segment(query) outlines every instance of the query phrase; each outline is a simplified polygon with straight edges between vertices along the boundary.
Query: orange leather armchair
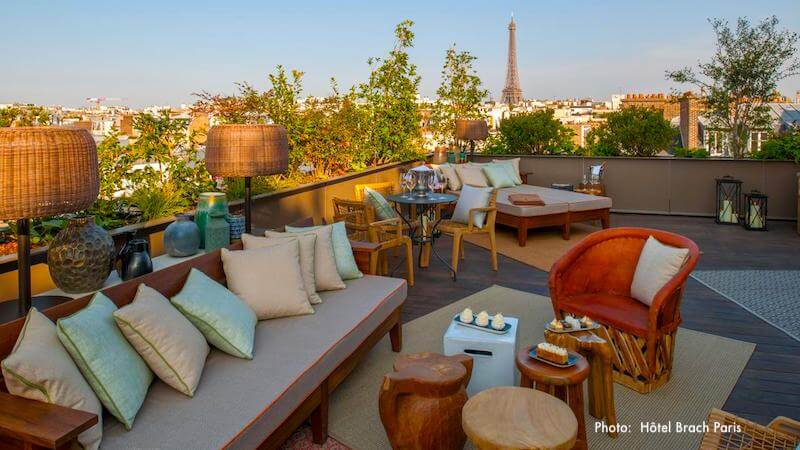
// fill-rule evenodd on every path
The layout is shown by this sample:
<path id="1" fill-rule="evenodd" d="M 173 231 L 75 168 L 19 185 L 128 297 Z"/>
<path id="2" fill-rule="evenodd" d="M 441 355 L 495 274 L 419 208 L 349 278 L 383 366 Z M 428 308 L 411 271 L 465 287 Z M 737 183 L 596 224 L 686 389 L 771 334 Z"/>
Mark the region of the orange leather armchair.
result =
<path id="1" fill-rule="evenodd" d="M 613 228 L 593 233 L 578 243 L 553 265 L 550 272 L 549 287 L 555 316 L 562 319 L 563 314 L 588 316 L 602 327 L 597 331 L 614 346 L 614 380 L 643 393 L 649 392 L 668 381 L 671 369 L 675 334 L 681 321 L 680 304 L 686 280 L 696 265 L 700 255 L 699 249 L 693 241 L 680 235 L 658 230 L 642 228 Z M 657 293 L 650 307 L 631 297 L 630 288 L 641 251 L 649 235 L 666 245 L 690 249 L 682 269 Z"/>

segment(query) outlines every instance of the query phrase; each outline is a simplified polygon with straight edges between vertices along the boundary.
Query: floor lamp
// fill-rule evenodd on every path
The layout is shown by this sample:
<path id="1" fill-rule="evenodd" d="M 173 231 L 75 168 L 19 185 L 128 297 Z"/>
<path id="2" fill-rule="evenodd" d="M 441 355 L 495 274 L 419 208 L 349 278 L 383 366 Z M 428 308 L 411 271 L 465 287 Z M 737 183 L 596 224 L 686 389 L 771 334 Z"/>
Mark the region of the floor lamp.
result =
<path id="1" fill-rule="evenodd" d="M 244 177 L 245 189 L 245 232 L 250 234 L 252 229 L 251 210 L 251 177 L 284 173 L 288 167 L 288 142 L 285 127 L 278 125 L 259 124 L 253 125 L 232 124 L 212 126 L 207 135 L 205 156 L 206 168 L 213 177 Z"/>
<path id="2" fill-rule="evenodd" d="M 99 191 L 98 164 L 96 146 L 93 138 L 87 130 L 70 127 L 20 127 L 16 128 L 0 128 L 0 220 L 16 220 L 17 234 L 19 294 L 17 316 L 24 316 L 32 305 L 30 243 L 31 219 L 53 216 L 87 209 L 97 198 Z"/>
<path id="3" fill-rule="evenodd" d="M 488 126 L 485 120 L 479 119 L 455 119 L 455 137 L 457 140 L 468 141 L 470 142 L 470 156 L 474 156 L 475 146 L 475 141 L 484 141 L 488 136 Z"/>

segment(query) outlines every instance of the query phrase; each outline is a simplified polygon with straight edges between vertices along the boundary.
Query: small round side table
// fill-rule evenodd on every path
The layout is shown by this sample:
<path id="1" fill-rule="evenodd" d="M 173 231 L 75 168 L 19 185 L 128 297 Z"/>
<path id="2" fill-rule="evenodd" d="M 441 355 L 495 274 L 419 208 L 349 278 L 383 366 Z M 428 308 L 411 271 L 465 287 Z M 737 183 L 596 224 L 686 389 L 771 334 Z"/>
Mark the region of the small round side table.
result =
<path id="1" fill-rule="evenodd" d="M 535 388 L 540 391 L 545 392 L 567 403 L 574 414 L 578 424 L 577 437 L 574 449 L 586 449 L 587 445 L 584 414 L 583 383 L 590 373 L 590 367 L 586 359 L 580 354 L 570 351 L 569 355 L 577 358 L 576 364 L 568 368 L 561 368 L 550 365 L 531 358 L 529 354 L 533 346 L 521 349 L 516 356 L 516 365 L 521 374 L 520 387 Z"/>
<path id="2" fill-rule="evenodd" d="M 577 422 L 573 413 L 564 402 L 550 395 L 530 389 L 504 386 L 484 390 L 468 400 L 462 411 L 462 423 L 464 431 L 477 448 L 482 450 L 541 449 L 565 450 L 572 448 L 576 440 Z"/>

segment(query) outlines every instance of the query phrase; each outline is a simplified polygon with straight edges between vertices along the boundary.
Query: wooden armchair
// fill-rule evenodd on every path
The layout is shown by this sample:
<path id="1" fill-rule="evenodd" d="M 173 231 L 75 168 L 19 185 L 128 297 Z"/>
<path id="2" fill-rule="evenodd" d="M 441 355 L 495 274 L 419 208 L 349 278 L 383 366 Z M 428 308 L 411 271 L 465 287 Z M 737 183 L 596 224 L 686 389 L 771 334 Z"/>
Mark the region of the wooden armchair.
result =
<path id="1" fill-rule="evenodd" d="M 381 182 L 377 183 L 356 184 L 354 189 L 355 195 L 356 200 L 360 201 L 364 201 L 365 197 L 364 192 L 365 188 L 369 188 L 377 192 L 386 197 L 395 193 L 396 189 L 395 190 L 396 183 L 390 182 Z"/>
<path id="2" fill-rule="evenodd" d="M 681 320 L 680 303 L 687 278 L 696 265 L 700 255 L 697 245 L 689 239 L 669 232 L 642 228 L 614 228 L 596 232 L 580 241 L 555 263 L 550 271 L 549 286 L 554 313 L 560 319 L 565 314 L 590 317 L 599 324 L 601 336 L 611 342 L 614 348 L 613 362 L 614 380 L 641 393 L 651 392 L 668 381 L 671 371 L 675 336 Z M 631 297 L 630 288 L 641 251 L 649 235 L 666 245 L 689 249 L 688 257 L 680 271 L 657 293 L 650 307 Z"/>
<path id="3" fill-rule="evenodd" d="M 706 421 L 710 429 L 704 434 L 699 450 L 735 449 L 762 450 L 794 450 L 800 443 L 800 422 L 782 416 L 774 419 L 766 426 L 755 423 L 718 409 L 712 409 Z"/>
<path id="4" fill-rule="evenodd" d="M 388 275 L 388 260 L 387 251 L 393 249 L 404 248 L 406 253 L 406 262 L 408 274 L 408 284 L 413 287 L 414 283 L 413 258 L 413 250 L 411 238 L 403 234 L 403 220 L 398 217 L 380 221 L 376 220 L 374 209 L 367 202 L 333 198 L 334 214 L 333 218 L 335 222 L 344 221 L 351 240 L 370 242 L 378 246 L 376 256 L 370 260 L 370 273 Z M 378 265 L 382 267 L 378 272 Z"/>
<path id="5" fill-rule="evenodd" d="M 488 234 L 490 243 L 490 247 L 492 266 L 493 271 L 498 271 L 496 238 L 495 233 L 495 224 L 497 213 L 496 204 L 497 190 L 494 190 L 490 196 L 490 200 L 487 207 L 470 209 L 468 215 L 468 223 L 464 224 L 450 219 L 443 220 L 439 223 L 438 230 L 445 234 L 452 236 L 453 240 L 452 257 L 452 264 L 454 272 L 457 272 L 459 257 L 464 258 L 465 256 L 463 241 L 463 237 L 467 235 L 482 234 Z M 474 224 L 476 213 L 486 213 L 486 217 L 482 227 L 478 227 Z"/>

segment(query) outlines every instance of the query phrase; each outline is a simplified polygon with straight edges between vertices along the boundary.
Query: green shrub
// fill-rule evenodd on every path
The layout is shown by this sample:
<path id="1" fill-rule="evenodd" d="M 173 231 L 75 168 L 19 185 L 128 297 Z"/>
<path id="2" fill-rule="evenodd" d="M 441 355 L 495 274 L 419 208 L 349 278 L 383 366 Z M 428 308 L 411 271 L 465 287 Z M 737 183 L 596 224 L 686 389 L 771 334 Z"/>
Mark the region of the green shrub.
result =
<path id="1" fill-rule="evenodd" d="M 606 115 L 606 122 L 590 132 L 588 136 L 589 141 L 597 146 L 593 147 L 599 156 L 636 156 L 647 157 L 654 156 L 661 151 L 669 149 L 677 132 L 664 117 L 660 110 L 648 108 L 629 107 Z"/>
<path id="2" fill-rule="evenodd" d="M 511 154 L 550 155 L 563 154 L 570 154 L 575 150 L 572 141 L 573 131 L 554 118 L 554 112 L 549 109 L 545 109 L 528 113 L 522 113 L 514 115 L 502 121 L 499 127 L 499 144 L 493 144 L 495 150 Z"/>
<path id="3" fill-rule="evenodd" d="M 700 159 L 709 157 L 709 152 L 704 148 L 691 148 L 675 147 L 673 155 L 674 157 L 685 158 L 695 158 Z"/>
<path id="4" fill-rule="evenodd" d="M 791 134 L 785 134 L 766 141 L 762 143 L 760 151 L 752 153 L 751 158 L 766 160 L 792 160 L 796 162 L 800 162 L 800 132 L 795 132 Z"/>

